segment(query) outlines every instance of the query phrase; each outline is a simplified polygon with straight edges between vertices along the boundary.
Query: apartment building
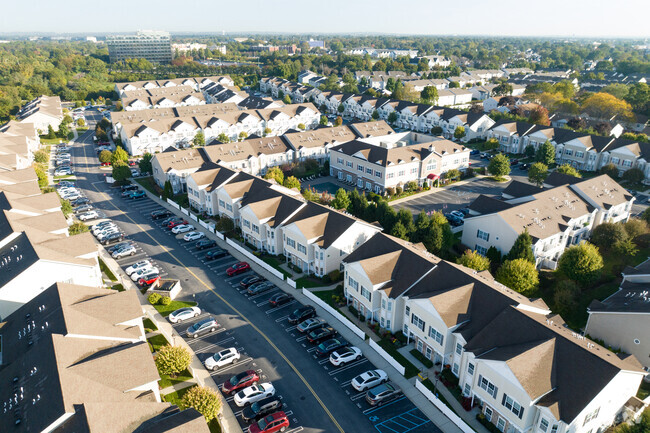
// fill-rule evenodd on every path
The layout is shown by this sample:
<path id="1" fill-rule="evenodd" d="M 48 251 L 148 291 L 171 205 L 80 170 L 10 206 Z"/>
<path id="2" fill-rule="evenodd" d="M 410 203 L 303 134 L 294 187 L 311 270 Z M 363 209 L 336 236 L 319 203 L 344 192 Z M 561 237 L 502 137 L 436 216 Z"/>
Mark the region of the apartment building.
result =
<path id="1" fill-rule="evenodd" d="M 43 95 L 32 100 L 22 106 L 16 114 L 16 121 L 23 123 L 32 123 L 40 134 L 46 134 L 50 126 L 57 132 L 59 127 L 63 119 L 63 114 L 60 97 L 56 96 L 47 96 Z"/>
<path id="2" fill-rule="evenodd" d="M 332 148 L 330 152 L 330 174 L 356 187 L 382 194 L 389 188 L 402 187 L 412 180 L 420 185 L 427 181 L 438 179 L 446 172 L 452 169 L 465 170 L 469 165 L 469 149 L 450 141 L 414 132 L 407 132 L 381 136 L 356 139 Z"/>
<path id="3" fill-rule="evenodd" d="M 200 148 L 180 149 L 169 147 L 163 152 L 155 154 L 151 161 L 154 181 L 159 187 L 164 188 L 165 183 L 169 181 L 175 194 L 184 192 L 186 188 L 187 177 L 202 168 L 206 168 L 210 167 L 209 160 L 206 156 L 204 149 Z"/>
<path id="4" fill-rule="evenodd" d="M 357 135 L 347 126 L 340 126 L 338 127 L 328 127 L 320 128 L 308 131 L 290 132 L 284 134 L 283 137 L 287 143 L 294 150 L 295 161 L 304 161 L 308 159 L 313 159 L 318 160 L 321 164 L 329 159 L 330 149 L 340 144 L 357 138 Z"/>
<path id="5" fill-rule="evenodd" d="M 509 188 L 504 194 L 510 198 L 499 200 L 482 196 L 469 206 L 474 216 L 466 218 L 461 242 L 484 256 L 492 245 L 502 254 L 508 254 L 519 234 L 527 230 L 533 240 L 533 251 L 537 266 L 555 269 L 558 260 L 566 248 L 589 238 L 592 229 L 603 222 L 624 222 L 629 218 L 634 197 L 606 174 L 597 177 L 580 181 L 576 177 L 571 181 L 566 181 L 566 176 L 558 176 L 559 182 L 550 189 L 538 189 L 538 193 L 531 193 L 530 188 Z M 554 183 L 555 176 L 548 180 Z"/>
<path id="6" fill-rule="evenodd" d="M 376 121 L 361 122 L 351 123 L 347 125 L 359 138 L 365 138 L 388 135 L 395 133 L 395 131 L 390 127 L 386 121 L 382 120 Z"/>
<path id="7" fill-rule="evenodd" d="M 122 96 L 121 98 L 124 110 L 128 111 L 158 108 L 169 108 L 178 106 L 199 105 L 203 105 L 207 103 L 203 93 L 195 91 L 192 86 L 182 86 L 161 87 L 142 90 L 134 90 L 122 91 Z"/>
<path id="8" fill-rule="evenodd" d="M 561 317 L 552 314 L 543 301 L 529 299 L 496 282 L 488 272 L 477 272 L 459 265 L 444 261 L 425 252 L 422 247 L 379 233 L 358 248 L 344 260 L 345 272 L 344 289 L 347 300 L 369 320 L 392 332 L 402 332 L 411 345 L 436 364 L 446 366 L 458 377 L 462 393 L 501 431 L 510 433 L 525 432 L 588 432 L 606 428 L 624 411 L 634 397 L 644 374 L 634 357 L 618 356 L 564 327 Z"/>
<path id="9" fill-rule="evenodd" d="M 154 63 L 170 63 L 172 59 L 171 38 L 169 32 L 145 30 L 147 31 L 139 31 L 135 34 L 125 35 L 111 35 L 107 36 L 106 41 L 109 51 L 109 59 L 111 63 L 122 61 L 128 59 L 137 59 L 142 58 Z"/>
<path id="10" fill-rule="evenodd" d="M 188 197 L 191 207 L 202 212 L 206 212 L 210 215 L 219 215 L 218 201 L 212 199 L 216 197 L 217 190 L 227 182 L 236 176 L 238 172 L 222 166 L 208 168 L 204 168 L 188 175 L 186 183 L 187 187 Z"/>
<path id="11" fill-rule="evenodd" d="M 157 88 L 169 88 L 177 86 L 188 86 L 192 87 L 194 91 L 200 91 L 204 88 L 211 85 L 218 84 L 229 86 L 233 86 L 234 82 L 228 75 L 223 76 L 193 77 L 171 79 L 138 81 L 117 83 L 115 85 L 115 91 L 121 99 L 125 91 L 146 90 L 151 90 Z"/>
<path id="12" fill-rule="evenodd" d="M 436 101 L 436 104 L 443 107 L 448 106 L 466 105 L 470 103 L 472 99 L 473 95 L 470 90 L 453 88 L 446 88 L 438 91 L 438 97 Z"/>
<path id="13" fill-rule="evenodd" d="M 216 140 L 204 148 L 204 152 L 209 161 L 236 170 L 241 170 L 254 175 L 264 175 L 269 168 L 293 163 L 295 150 L 287 144 L 286 135 L 281 136 L 253 137 L 239 142 L 221 143 Z"/>
<path id="14" fill-rule="evenodd" d="M 33 163 L 33 152 L 38 149 L 39 143 L 26 135 L 9 133 L 0 131 L 0 171 L 10 171 L 24 169 L 30 167 Z M 33 124 L 19 124 L 24 126 L 28 126 L 33 130 Z"/>
<path id="15" fill-rule="evenodd" d="M 207 101 L 212 104 L 227 103 L 233 103 L 238 104 L 248 97 L 246 93 L 238 90 L 234 86 L 230 86 L 214 83 L 214 84 L 204 87 L 203 92 Z"/>

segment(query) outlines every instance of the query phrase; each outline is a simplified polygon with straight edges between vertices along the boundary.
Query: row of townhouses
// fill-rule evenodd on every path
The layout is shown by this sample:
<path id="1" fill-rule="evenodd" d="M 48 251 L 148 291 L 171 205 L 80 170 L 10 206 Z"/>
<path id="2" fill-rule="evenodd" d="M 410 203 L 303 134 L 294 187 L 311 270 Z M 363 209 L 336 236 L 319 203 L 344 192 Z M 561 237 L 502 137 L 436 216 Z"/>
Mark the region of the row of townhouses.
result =
<path id="1" fill-rule="evenodd" d="M 520 154 L 524 152 L 527 146 L 531 145 L 536 149 L 548 140 L 556 148 L 556 163 L 561 164 L 568 164 L 580 170 L 589 171 L 597 171 L 605 165 L 610 163 L 615 165 L 621 174 L 633 167 L 642 170 L 646 179 L 650 179 L 650 144 L 611 136 L 604 137 L 551 126 L 543 126 L 506 120 L 502 120 L 494 124 L 488 132 L 488 137 L 499 140 L 501 151 Z"/>
<path id="2" fill-rule="evenodd" d="M 233 80 L 228 76 L 211 76 L 209 77 L 177 78 L 177 79 L 158 80 L 140 81 L 115 83 L 115 91 L 121 99 L 124 97 L 124 92 L 128 91 L 143 90 L 150 90 L 160 88 L 170 88 L 178 86 L 190 86 L 194 91 L 199 92 L 205 87 L 212 84 L 219 84 L 233 86 L 234 84 Z"/>
<path id="3" fill-rule="evenodd" d="M 47 133 L 50 125 L 54 131 L 58 131 L 59 126 L 63 119 L 63 111 L 60 97 L 56 96 L 52 97 L 43 95 L 32 100 L 22 106 L 16 114 L 16 121 L 22 123 L 33 124 L 39 134 L 43 134 Z"/>
<path id="4" fill-rule="evenodd" d="M 478 406 L 487 419 L 504 433 L 591 433 L 601 431 L 645 404 L 635 396 L 645 373 L 635 356 L 615 354 L 565 327 L 561 317 L 553 314 L 541 299 L 529 299 L 496 282 L 487 271 L 479 272 L 442 260 L 426 252 L 421 245 L 414 245 L 379 232 L 343 259 L 345 274 L 344 290 L 347 301 L 367 319 L 392 332 L 403 332 L 410 344 L 434 363 L 447 367 L 458 378 L 462 395 Z"/>
<path id="5" fill-rule="evenodd" d="M 288 132 L 279 136 L 254 137 L 238 142 L 222 143 L 215 139 L 203 148 L 193 149 L 185 149 L 169 148 L 162 152 L 155 154 L 152 163 L 154 180 L 161 188 L 168 180 L 176 193 L 184 191 L 187 176 L 199 170 L 207 164 L 220 164 L 235 170 L 241 170 L 254 175 L 264 175 L 269 168 L 311 159 L 316 160 L 322 164 L 329 159 L 330 148 L 355 139 L 392 134 L 395 133 L 385 121 L 352 124 L 336 127 L 323 127 L 311 130 Z"/>
<path id="6" fill-rule="evenodd" d="M 602 175 L 585 180 L 555 172 L 547 178 L 543 189 L 524 182 L 514 181 L 505 189 L 499 198 L 480 195 L 470 206 L 470 216 L 466 216 L 461 243 L 485 256 L 489 247 L 495 247 L 503 256 L 509 252 L 518 236 L 526 230 L 533 240 L 533 253 L 538 267 L 555 269 L 558 260 L 566 248 L 589 238 L 593 228 L 604 222 L 626 222 L 631 214 L 634 197 L 607 175 Z"/>
<path id="7" fill-rule="evenodd" d="M 33 123 L 22 123 L 12 120 L 4 125 L 0 126 L 0 172 L 16 170 L 27 168 L 32 165 L 34 158 L 34 152 L 39 149 L 40 144 L 40 140 L 37 129 Z"/>
<path id="8" fill-rule="evenodd" d="M 158 108 L 166 108 L 179 106 L 196 105 L 202 105 L 207 102 L 202 92 L 197 92 L 192 86 L 172 86 L 170 87 L 161 87 L 148 89 L 132 90 L 125 90 L 121 92 L 121 100 L 124 110 L 128 111 Z"/>

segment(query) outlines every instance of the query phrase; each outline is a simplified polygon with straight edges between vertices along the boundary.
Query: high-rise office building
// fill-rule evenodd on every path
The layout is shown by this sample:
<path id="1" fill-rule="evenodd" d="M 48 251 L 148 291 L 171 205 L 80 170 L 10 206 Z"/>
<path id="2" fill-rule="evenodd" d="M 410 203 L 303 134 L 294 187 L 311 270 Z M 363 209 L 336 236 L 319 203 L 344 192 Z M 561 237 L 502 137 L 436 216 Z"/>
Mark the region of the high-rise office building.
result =
<path id="1" fill-rule="evenodd" d="M 143 58 L 155 63 L 169 63 L 172 59 L 171 38 L 169 33 L 161 31 L 139 31 L 133 35 L 116 35 L 108 36 L 106 41 L 109 49 L 110 63 L 132 58 Z"/>

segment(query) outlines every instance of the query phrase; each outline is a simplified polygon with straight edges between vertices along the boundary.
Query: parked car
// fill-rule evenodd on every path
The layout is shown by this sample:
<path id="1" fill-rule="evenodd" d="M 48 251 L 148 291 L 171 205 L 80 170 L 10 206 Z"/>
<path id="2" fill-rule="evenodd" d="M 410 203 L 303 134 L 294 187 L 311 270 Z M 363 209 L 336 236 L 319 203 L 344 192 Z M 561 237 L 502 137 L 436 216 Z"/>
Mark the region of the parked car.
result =
<path id="1" fill-rule="evenodd" d="M 196 338 L 200 336 L 208 333 L 213 332 L 220 326 L 214 317 L 209 317 L 196 323 L 189 327 L 186 331 L 186 335 L 191 338 Z"/>
<path id="2" fill-rule="evenodd" d="M 90 201 L 88 198 L 82 197 L 80 198 L 75 200 L 71 202 L 72 207 L 76 207 L 90 203 Z"/>
<path id="3" fill-rule="evenodd" d="M 311 332 L 311 331 L 319 328 L 324 326 L 328 326 L 327 322 L 323 319 L 319 317 L 312 317 L 301 322 L 297 327 L 298 331 L 303 333 L 307 332 Z"/>
<path id="4" fill-rule="evenodd" d="M 126 242 L 121 242 L 112 246 L 112 247 L 107 248 L 107 252 L 110 254 L 119 249 L 123 248 L 132 244 L 131 241 L 124 241 Z"/>
<path id="5" fill-rule="evenodd" d="M 261 399 L 275 395 L 275 389 L 273 385 L 269 382 L 265 382 L 260 384 L 252 385 L 243 389 L 235 394 L 234 401 L 237 406 L 242 407 L 248 404 L 251 404 Z"/>
<path id="6" fill-rule="evenodd" d="M 284 411 L 279 411 L 269 415 L 265 416 L 264 418 L 253 424 L 249 428 L 249 433 L 273 433 L 286 431 L 290 424 L 287 416 Z"/>
<path id="7" fill-rule="evenodd" d="M 172 215 L 162 221 L 162 225 L 167 228 L 170 222 L 178 220 L 179 221 L 182 221 L 182 219 L 173 215 Z"/>
<path id="8" fill-rule="evenodd" d="M 79 214 L 87 212 L 91 210 L 93 210 L 93 206 L 89 204 L 83 204 L 74 209 L 76 213 Z"/>
<path id="9" fill-rule="evenodd" d="M 228 277 L 230 277 L 247 271 L 251 269 L 249 264 L 246 262 L 240 262 L 233 265 L 226 270 L 226 273 Z"/>
<path id="10" fill-rule="evenodd" d="M 476 149 L 475 149 L 471 151 L 470 154 L 471 155 L 476 155 L 480 154 L 480 151 Z"/>
<path id="11" fill-rule="evenodd" d="M 111 256 L 115 259 L 118 259 L 129 256 L 132 256 L 136 254 L 136 250 L 134 246 L 130 245 L 128 246 L 113 252 Z"/>
<path id="12" fill-rule="evenodd" d="M 269 414 L 273 413 L 282 408 L 283 404 L 281 399 L 275 396 L 271 396 L 260 400 L 243 409 L 242 414 L 242 419 L 246 422 L 250 423 L 256 421 Z"/>
<path id="13" fill-rule="evenodd" d="M 241 356 L 236 348 L 229 348 L 221 351 L 208 358 L 204 363 L 206 368 L 211 371 L 214 371 L 226 365 L 230 365 L 235 363 Z"/>
<path id="14" fill-rule="evenodd" d="M 131 190 L 125 190 L 121 192 L 121 197 L 127 198 L 131 196 L 131 194 L 135 191 Z"/>
<path id="15" fill-rule="evenodd" d="M 462 212 L 458 211 L 452 211 L 451 210 L 450 215 L 457 218 L 461 220 L 463 220 L 465 215 Z"/>
<path id="16" fill-rule="evenodd" d="M 329 360 L 332 365 L 337 366 L 341 366 L 348 363 L 359 360 L 363 357 L 362 353 L 360 349 L 354 346 L 348 346 L 344 348 L 339 349 L 330 354 Z"/>
<path id="17" fill-rule="evenodd" d="M 519 168 L 522 170 L 526 170 L 526 171 L 530 168 L 530 164 L 528 163 L 522 163 Z"/>
<path id="18" fill-rule="evenodd" d="M 150 265 L 139 269 L 132 273 L 131 277 L 132 281 L 136 282 L 137 281 L 142 277 L 149 274 L 154 273 L 159 273 L 159 269 L 153 266 L 154 265 Z"/>
<path id="19" fill-rule="evenodd" d="M 185 220 L 184 219 L 175 217 L 167 224 L 168 229 L 172 229 L 180 225 L 185 225 L 189 223 Z"/>
<path id="20" fill-rule="evenodd" d="M 344 347 L 348 345 L 348 342 L 342 339 L 333 338 L 319 344 L 317 347 L 316 352 L 317 355 L 322 357 L 327 356 L 336 350 Z"/>
<path id="21" fill-rule="evenodd" d="M 245 278 L 240 281 L 240 286 L 244 288 L 247 288 L 252 285 L 258 283 L 266 281 L 266 279 L 258 275 L 252 275 Z"/>
<path id="22" fill-rule="evenodd" d="M 366 401 L 372 406 L 378 406 L 395 399 L 401 394 L 401 390 L 397 386 L 390 382 L 386 382 L 375 387 L 366 392 Z"/>
<path id="23" fill-rule="evenodd" d="M 519 160 L 517 159 L 513 159 L 510 161 L 510 165 L 512 166 L 516 166 L 515 165 L 519 164 Z"/>
<path id="24" fill-rule="evenodd" d="M 257 373 L 253 370 L 247 370 L 232 377 L 222 385 L 222 392 L 226 395 L 230 395 L 231 393 L 251 385 L 258 383 L 260 379 Z"/>
<path id="25" fill-rule="evenodd" d="M 136 199 L 144 198 L 146 195 L 147 194 L 143 191 L 135 191 L 128 197 L 133 200 Z"/>
<path id="26" fill-rule="evenodd" d="M 207 260 L 214 260 L 225 256 L 228 254 L 227 251 L 217 248 L 206 253 L 205 258 Z"/>
<path id="27" fill-rule="evenodd" d="M 124 185 L 121 187 L 121 191 L 133 191 L 138 189 L 138 186 L 133 184 L 127 184 L 129 185 Z"/>
<path id="28" fill-rule="evenodd" d="M 165 218 L 172 215 L 173 214 L 169 211 L 164 209 L 162 210 L 157 210 L 150 213 L 152 219 L 158 219 Z"/>
<path id="29" fill-rule="evenodd" d="M 270 290 L 275 287 L 273 283 L 266 281 L 267 282 L 262 282 L 252 285 L 248 288 L 247 292 L 249 296 L 260 294 Z"/>
<path id="30" fill-rule="evenodd" d="M 197 317 L 201 314 L 201 309 L 197 306 L 190 306 L 192 307 L 187 307 L 176 310 L 169 315 L 168 317 L 171 323 L 179 323 L 185 320 L 189 320 L 189 319 Z"/>
<path id="31" fill-rule="evenodd" d="M 114 226 L 117 227 L 116 224 L 111 221 L 106 220 L 108 221 L 103 221 L 96 224 L 91 227 L 91 231 L 95 234 L 103 230 L 108 227 Z"/>
<path id="32" fill-rule="evenodd" d="M 216 240 L 208 239 L 205 238 L 200 240 L 195 244 L 195 247 L 199 250 L 215 247 L 217 246 Z"/>
<path id="33" fill-rule="evenodd" d="M 194 230 L 194 226 L 189 224 L 181 224 L 183 225 L 179 225 L 175 226 L 172 230 L 172 233 L 177 234 L 186 233 L 191 231 Z"/>
<path id="34" fill-rule="evenodd" d="M 316 344 L 329 339 L 333 338 L 337 335 L 337 331 L 333 327 L 329 326 L 325 326 L 314 329 L 310 332 L 307 336 L 308 341 L 313 344 Z"/>
<path id="35" fill-rule="evenodd" d="M 61 169 L 56 169 L 54 173 L 55 176 L 61 176 L 72 175 L 72 170 L 69 168 L 59 168 Z"/>
<path id="36" fill-rule="evenodd" d="M 152 266 L 152 262 L 149 260 L 141 260 L 131 265 L 125 269 L 125 273 L 130 276 L 134 272 L 139 269 L 143 268 L 147 266 Z"/>
<path id="37" fill-rule="evenodd" d="M 124 235 L 120 232 L 114 232 L 101 239 L 100 241 L 103 245 L 107 245 L 115 242 L 119 242 L 123 240 L 124 239 Z"/>
<path id="38" fill-rule="evenodd" d="M 148 287 L 152 285 L 153 283 L 161 278 L 158 272 L 152 272 L 143 276 L 138 279 L 138 284 L 142 287 Z"/>
<path id="39" fill-rule="evenodd" d="M 185 234 L 183 238 L 185 242 L 189 242 L 201 239 L 206 236 L 205 235 L 205 234 L 201 232 L 195 231 Z"/>
<path id="40" fill-rule="evenodd" d="M 355 377 L 351 382 L 352 387 L 356 390 L 360 392 L 367 390 L 379 385 L 388 381 L 388 376 L 383 370 L 377 369 L 367 371 Z"/>
<path id="41" fill-rule="evenodd" d="M 293 311 L 288 318 L 289 324 L 296 324 L 301 322 L 308 318 L 313 317 L 317 314 L 313 306 L 303 306 Z"/>
<path id="42" fill-rule="evenodd" d="M 295 298 L 289 294 L 282 292 L 283 293 L 278 293 L 274 295 L 269 299 L 269 303 L 274 307 L 278 307 L 278 306 L 286 304 L 292 301 Z"/>
<path id="43" fill-rule="evenodd" d="M 100 218 L 100 214 L 96 211 L 92 210 L 94 211 L 89 211 L 78 215 L 78 219 L 81 221 L 86 221 L 94 219 Z"/>

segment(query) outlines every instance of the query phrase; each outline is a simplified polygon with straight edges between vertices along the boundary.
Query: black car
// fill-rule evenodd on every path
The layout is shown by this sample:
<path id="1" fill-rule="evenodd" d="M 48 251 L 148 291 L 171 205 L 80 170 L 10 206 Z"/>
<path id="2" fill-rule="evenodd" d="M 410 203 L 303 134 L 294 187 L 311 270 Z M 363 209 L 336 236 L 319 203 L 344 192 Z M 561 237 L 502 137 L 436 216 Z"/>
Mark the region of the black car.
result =
<path id="1" fill-rule="evenodd" d="M 307 338 L 311 344 L 315 344 L 319 343 L 323 341 L 328 340 L 333 338 L 337 335 L 337 331 L 333 327 L 329 326 L 325 326 L 314 330 L 309 333 Z"/>
<path id="2" fill-rule="evenodd" d="M 350 343 L 342 339 L 337 339 L 333 338 L 318 345 L 316 350 L 316 354 L 321 357 L 330 355 L 333 352 L 338 349 L 345 347 Z"/>
<path id="3" fill-rule="evenodd" d="M 240 286 L 244 288 L 247 288 L 252 285 L 258 283 L 265 281 L 267 281 L 262 277 L 258 275 L 253 275 L 245 278 L 240 282 Z"/>
<path id="4" fill-rule="evenodd" d="M 173 216 L 173 215 L 163 220 L 162 225 L 166 227 L 169 223 L 175 220 L 181 221 L 182 219 L 176 216 Z"/>
<path id="5" fill-rule="evenodd" d="M 207 333 L 214 332 L 220 326 L 214 317 L 209 317 L 194 324 L 187 329 L 186 335 L 191 338 L 196 338 Z"/>
<path id="6" fill-rule="evenodd" d="M 112 247 L 107 248 L 107 252 L 111 254 L 115 251 L 123 247 L 124 247 L 128 246 L 132 244 L 130 241 L 125 241 L 127 242 L 121 242 L 112 246 Z"/>
<path id="7" fill-rule="evenodd" d="M 117 242 L 121 242 L 124 238 L 123 234 L 119 232 L 117 232 L 109 235 L 104 238 L 101 243 L 104 245 L 106 245 Z"/>
<path id="8" fill-rule="evenodd" d="M 282 292 L 283 293 L 278 293 L 274 295 L 269 299 L 269 303 L 273 306 L 276 307 L 291 302 L 294 298 L 290 295 L 286 293 Z"/>
<path id="9" fill-rule="evenodd" d="M 272 396 L 260 400 L 244 408 L 242 412 L 242 419 L 246 422 L 250 423 L 258 420 L 267 415 L 275 412 L 281 409 L 283 405 L 282 400 L 276 396 Z"/>
<path id="10" fill-rule="evenodd" d="M 288 320 L 290 324 L 296 324 L 301 322 L 308 318 L 313 317 L 317 314 L 313 306 L 304 306 L 297 309 L 289 316 Z"/>
<path id="11" fill-rule="evenodd" d="M 170 211 L 166 210 L 156 210 L 158 211 L 154 211 L 151 213 L 151 217 L 152 219 L 156 219 L 165 218 L 171 216 L 172 214 Z"/>
<path id="12" fill-rule="evenodd" d="M 87 204 L 91 201 L 88 198 L 82 197 L 71 202 L 71 204 L 74 208 L 75 207 L 82 205 Z"/>
<path id="13" fill-rule="evenodd" d="M 138 186 L 133 184 L 128 184 L 130 185 L 125 185 L 121 187 L 121 191 L 132 191 L 138 189 Z"/>
<path id="14" fill-rule="evenodd" d="M 226 251 L 219 248 L 218 249 L 212 250 L 206 253 L 205 258 L 207 260 L 212 260 L 226 256 L 228 254 L 227 251 Z"/>
<path id="15" fill-rule="evenodd" d="M 204 250 L 208 248 L 212 248 L 217 246 L 217 242 L 213 239 L 212 239 L 202 238 L 204 239 L 200 239 L 197 243 L 194 244 L 197 250 Z"/>

